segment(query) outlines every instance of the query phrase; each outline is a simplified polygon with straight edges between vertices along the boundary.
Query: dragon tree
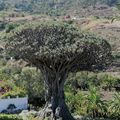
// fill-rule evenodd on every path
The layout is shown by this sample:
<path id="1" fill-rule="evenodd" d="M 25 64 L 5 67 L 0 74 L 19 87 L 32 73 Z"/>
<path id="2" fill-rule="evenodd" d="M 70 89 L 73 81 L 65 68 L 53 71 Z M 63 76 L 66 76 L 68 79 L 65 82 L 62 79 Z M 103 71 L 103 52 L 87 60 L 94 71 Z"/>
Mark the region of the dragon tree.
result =
<path id="1" fill-rule="evenodd" d="M 59 117 L 60 117 L 64 120 L 74 120 L 74 119 L 69 111 L 67 106 L 65 102 L 64 85 L 69 72 L 80 71 L 86 70 L 89 71 L 97 70 L 101 70 L 106 68 L 110 61 L 111 55 L 111 48 L 107 41 L 92 34 L 81 31 L 72 25 L 63 22 L 53 21 L 46 21 L 42 22 L 42 20 L 40 23 L 36 22 L 30 23 L 28 23 L 18 28 L 11 32 L 7 38 L 7 42 L 8 41 L 6 45 L 7 51 L 19 57 L 40 69 L 44 79 L 46 94 L 46 103 L 45 107 L 44 112 L 46 111 L 47 107 L 51 105 L 51 110 L 55 120 Z"/>

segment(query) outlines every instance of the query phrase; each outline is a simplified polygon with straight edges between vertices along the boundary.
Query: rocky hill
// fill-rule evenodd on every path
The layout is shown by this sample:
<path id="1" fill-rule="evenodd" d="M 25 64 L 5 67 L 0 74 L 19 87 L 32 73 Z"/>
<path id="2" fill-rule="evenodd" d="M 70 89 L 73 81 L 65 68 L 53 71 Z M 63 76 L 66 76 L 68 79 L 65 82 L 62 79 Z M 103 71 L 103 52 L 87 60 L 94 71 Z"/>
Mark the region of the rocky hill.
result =
<path id="1" fill-rule="evenodd" d="M 22 12 L 26 12 L 30 14 L 37 13 L 46 14 L 56 16 L 68 14 L 72 14 L 76 13 L 81 15 L 79 16 L 85 16 L 93 14 L 94 15 L 99 15 L 108 16 L 109 14 L 112 15 L 116 13 L 116 5 L 117 7 L 120 0 L 0 0 L 0 11 L 7 11 Z M 114 7 L 115 9 L 112 8 Z"/>

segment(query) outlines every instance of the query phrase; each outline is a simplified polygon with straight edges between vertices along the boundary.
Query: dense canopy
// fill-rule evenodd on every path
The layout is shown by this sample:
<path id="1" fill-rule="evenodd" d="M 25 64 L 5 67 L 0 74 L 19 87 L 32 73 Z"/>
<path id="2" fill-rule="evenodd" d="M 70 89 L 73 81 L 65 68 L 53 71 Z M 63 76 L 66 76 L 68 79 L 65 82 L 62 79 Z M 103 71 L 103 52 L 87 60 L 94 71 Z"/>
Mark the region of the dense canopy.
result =
<path id="1" fill-rule="evenodd" d="M 104 39 L 100 38 L 99 38 L 94 35 L 77 30 L 75 27 L 66 23 L 58 22 L 50 22 L 46 21 L 48 22 L 40 22 L 30 23 L 17 29 L 16 31 L 12 32 L 9 38 L 9 44 L 8 48 L 10 52 L 13 52 L 18 56 L 34 64 L 38 63 L 42 64 L 46 64 L 47 66 L 52 68 L 52 67 L 56 68 L 57 67 L 62 63 L 67 64 L 65 65 L 69 64 L 69 67 L 74 67 L 78 65 L 81 70 L 90 70 L 95 68 L 100 69 L 104 67 L 109 63 L 111 51 L 110 46 Z"/>

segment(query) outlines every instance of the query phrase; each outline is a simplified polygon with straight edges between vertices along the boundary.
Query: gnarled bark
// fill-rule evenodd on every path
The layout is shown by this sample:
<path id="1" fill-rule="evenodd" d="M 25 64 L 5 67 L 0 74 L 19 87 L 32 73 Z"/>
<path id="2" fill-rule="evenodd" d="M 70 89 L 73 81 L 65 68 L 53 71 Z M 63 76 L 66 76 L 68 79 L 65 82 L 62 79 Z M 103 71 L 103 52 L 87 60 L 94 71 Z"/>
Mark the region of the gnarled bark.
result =
<path id="1" fill-rule="evenodd" d="M 67 75 L 66 71 L 63 72 L 58 74 L 58 73 L 53 75 L 53 74 L 51 75 L 45 71 L 43 72 L 45 73 L 44 76 L 45 83 L 46 95 L 46 104 L 44 112 L 48 112 L 46 111 L 48 107 L 50 109 L 52 110 L 52 115 L 54 120 L 56 120 L 60 118 L 63 120 L 74 120 L 74 119 L 69 111 L 67 106 L 65 102 L 64 87 L 65 80 Z"/>

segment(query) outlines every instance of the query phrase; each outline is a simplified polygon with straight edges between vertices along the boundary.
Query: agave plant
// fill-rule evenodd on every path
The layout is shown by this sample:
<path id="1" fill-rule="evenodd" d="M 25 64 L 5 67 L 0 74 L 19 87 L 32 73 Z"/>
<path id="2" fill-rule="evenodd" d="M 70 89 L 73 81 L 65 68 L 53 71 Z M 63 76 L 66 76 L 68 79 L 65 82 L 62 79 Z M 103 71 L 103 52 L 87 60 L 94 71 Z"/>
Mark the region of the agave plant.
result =
<path id="1" fill-rule="evenodd" d="M 84 93 L 79 91 L 75 96 L 76 101 L 75 108 L 75 112 L 80 115 L 86 115 L 87 113 L 87 95 Z"/>
<path id="2" fill-rule="evenodd" d="M 95 87 L 91 88 L 90 89 L 90 93 L 88 95 L 88 104 L 87 111 L 88 113 L 92 118 L 101 117 L 106 114 L 107 108 L 107 104 L 105 100 L 104 99 L 103 101 L 101 96 L 97 91 Z"/>
<path id="3" fill-rule="evenodd" d="M 108 90 L 111 91 L 112 89 L 112 87 L 113 89 L 117 81 L 117 78 L 114 77 L 108 74 L 103 74 L 101 77 L 101 78 L 103 82 L 102 84 L 104 85 L 102 85 L 104 90 Z"/>
<path id="4" fill-rule="evenodd" d="M 66 102 L 68 106 L 70 111 L 73 112 L 74 112 L 75 108 L 76 101 L 75 98 L 74 94 L 69 92 L 64 93 L 66 94 Z"/>
<path id="5" fill-rule="evenodd" d="M 120 93 L 116 93 L 114 96 L 113 100 L 111 101 L 109 105 L 110 105 L 109 108 L 109 112 L 111 113 L 111 117 L 115 119 L 116 120 L 120 120 Z"/>

